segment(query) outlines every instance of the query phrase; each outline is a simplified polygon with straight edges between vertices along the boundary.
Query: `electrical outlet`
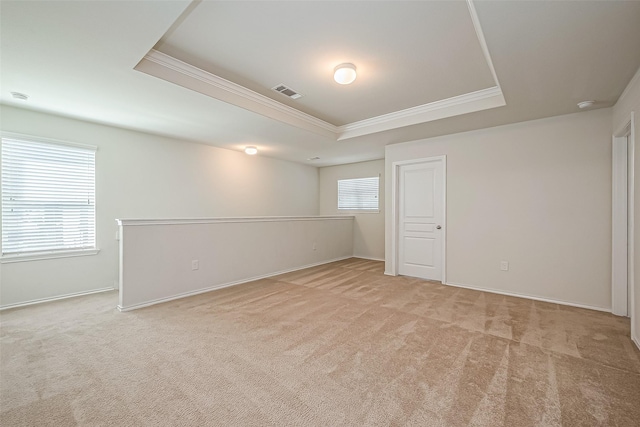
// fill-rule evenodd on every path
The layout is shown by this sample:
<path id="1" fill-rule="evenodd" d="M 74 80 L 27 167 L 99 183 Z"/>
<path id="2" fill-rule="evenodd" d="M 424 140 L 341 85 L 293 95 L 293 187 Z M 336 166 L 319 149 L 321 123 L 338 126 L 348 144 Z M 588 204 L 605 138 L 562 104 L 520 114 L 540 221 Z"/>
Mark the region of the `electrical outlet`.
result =
<path id="1" fill-rule="evenodd" d="M 191 269 L 194 270 L 198 270 L 199 268 L 199 260 L 192 260 L 191 263 Z"/>
<path id="2" fill-rule="evenodd" d="M 507 261 L 501 261 L 500 264 L 500 270 L 503 271 L 508 271 L 509 269 L 509 262 Z"/>

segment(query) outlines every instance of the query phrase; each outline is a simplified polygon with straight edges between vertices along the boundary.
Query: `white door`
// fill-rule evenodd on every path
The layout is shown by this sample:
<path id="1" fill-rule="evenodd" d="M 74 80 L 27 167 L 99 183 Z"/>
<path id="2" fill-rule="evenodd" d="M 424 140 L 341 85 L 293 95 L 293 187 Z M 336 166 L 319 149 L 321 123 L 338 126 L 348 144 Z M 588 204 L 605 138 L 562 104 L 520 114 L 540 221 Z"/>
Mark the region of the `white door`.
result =
<path id="1" fill-rule="evenodd" d="M 442 271 L 444 227 L 444 160 L 439 159 L 414 164 L 400 165 L 398 171 L 398 274 L 418 277 L 431 280 L 442 281 Z"/>

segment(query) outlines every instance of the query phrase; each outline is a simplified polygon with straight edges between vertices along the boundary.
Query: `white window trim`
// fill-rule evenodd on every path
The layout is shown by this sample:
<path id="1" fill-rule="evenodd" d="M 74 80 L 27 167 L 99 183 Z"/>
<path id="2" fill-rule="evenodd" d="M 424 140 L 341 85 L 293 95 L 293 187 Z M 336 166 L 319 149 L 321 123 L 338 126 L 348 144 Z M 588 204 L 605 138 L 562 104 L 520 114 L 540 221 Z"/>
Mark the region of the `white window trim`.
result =
<path id="1" fill-rule="evenodd" d="M 54 144 L 66 146 L 75 147 L 93 150 L 97 152 L 99 147 L 95 145 L 85 144 L 60 140 L 48 138 L 29 135 L 9 132 L 2 131 L 0 134 L 2 138 L 13 139 L 23 139 L 29 141 L 37 142 Z"/>
<path id="2" fill-rule="evenodd" d="M 351 210 L 344 209 L 340 209 L 338 210 L 339 214 L 349 215 L 350 216 L 364 214 L 378 214 L 382 211 L 379 209 L 359 209 L 361 210 L 355 209 L 349 209 Z"/>
<path id="3" fill-rule="evenodd" d="M 339 214 L 348 215 L 371 214 L 378 214 L 381 212 L 380 205 L 380 188 L 381 174 L 378 174 L 374 176 L 366 176 L 343 178 L 338 178 L 336 183 L 338 187 L 336 195 L 336 210 Z M 339 189 L 339 181 L 366 179 L 370 178 L 378 178 L 378 195 L 377 199 L 378 203 L 378 209 L 341 209 L 337 206 L 339 206 L 339 198 L 340 194 Z"/>
<path id="4" fill-rule="evenodd" d="M 34 261 L 96 255 L 100 252 L 98 232 L 98 221 L 97 178 L 94 184 L 95 185 L 96 199 L 94 203 L 95 209 L 95 225 L 96 229 L 95 244 L 95 248 L 64 250 L 33 252 L 10 254 L 2 254 L 2 242 L 0 239 L 0 264 Z M 97 161 L 97 155 L 99 148 L 97 145 L 86 144 L 67 141 L 30 135 L 12 132 L 0 131 L 0 138 L 15 139 L 23 139 L 29 141 L 53 144 L 88 149 L 96 152 L 96 163 Z M 2 214 L 0 209 L 0 219 Z M 1 206 L 1 197 L 0 199 L 0 208 Z M 1 194 L 1 186 L 0 188 L 0 196 Z"/>
<path id="5" fill-rule="evenodd" d="M 12 263 L 43 260 L 75 257 L 97 255 L 100 251 L 100 249 L 95 249 L 90 249 L 66 250 L 55 251 L 39 252 L 4 255 L 0 257 L 0 264 Z"/>

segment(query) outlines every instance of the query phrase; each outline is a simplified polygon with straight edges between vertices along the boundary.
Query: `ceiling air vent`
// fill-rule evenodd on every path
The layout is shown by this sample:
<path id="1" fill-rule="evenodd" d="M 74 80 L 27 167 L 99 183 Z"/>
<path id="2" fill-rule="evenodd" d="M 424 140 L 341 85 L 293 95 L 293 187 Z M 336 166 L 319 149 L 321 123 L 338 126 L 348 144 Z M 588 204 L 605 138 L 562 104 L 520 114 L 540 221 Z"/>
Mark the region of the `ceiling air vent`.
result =
<path id="1" fill-rule="evenodd" d="M 292 89 L 282 84 L 279 84 L 271 89 L 282 94 L 292 99 L 297 99 L 303 96 Z"/>

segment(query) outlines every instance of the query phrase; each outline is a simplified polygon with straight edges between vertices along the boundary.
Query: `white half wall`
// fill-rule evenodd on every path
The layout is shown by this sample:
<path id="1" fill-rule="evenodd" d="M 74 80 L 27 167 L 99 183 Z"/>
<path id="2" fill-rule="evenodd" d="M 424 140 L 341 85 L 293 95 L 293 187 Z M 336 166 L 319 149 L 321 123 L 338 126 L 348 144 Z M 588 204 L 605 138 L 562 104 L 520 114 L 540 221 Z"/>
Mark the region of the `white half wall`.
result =
<path id="1" fill-rule="evenodd" d="M 354 217 L 340 216 L 336 217 L 290 217 L 226 218 L 191 220 L 121 220 L 120 281 L 120 310 L 128 310 L 199 293 L 280 273 L 350 257 L 353 252 L 352 228 Z"/>
<path id="2" fill-rule="evenodd" d="M 318 175 L 317 168 L 261 156 L 248 156 L 244 153 L 96 124 L 1 105 L 1 127 L 3 131 L 99 146 L 96 158 L 97 233 L 99 255 L 4 264 L 0 264 L 0 306 L 6 307 L 38 300 L 80 293 L 117 286 L 118 274 L 117 218 L 158 218 L 232 216 L 318 215 Z"/>
<path id="3" fill-rule="evenodd" d="M 368 259 L 383 260 L 385 252 L 384 243 L 384 232 L 385 220 L 384 209 L 385 203 L 384 190 L 385 186 L 384 159 L 319 168 L 319 207 L 321 215 L 336 215 L 345 213 L 338 210 L 337 203 L 337 180 L 380 176 L 380 212 L 363 213 L 356 211 L 349 211 L 349 215 L 355 216 L 353 239 L 354 256 Z"/>
<path id="4" fill-rule="evenodd" d="M 443 155 L 447 155 L 447 208 L 446 277 L 448 283 L 488 290 L 562 302 L 605 310 L 611 309 L 611 108 L 574 114 L 387 146 L 386 151 L 386 271 L 391 272 L 391 170 L 393 162 Z M 500 271 L 500 261 L 509 261 L 509 271 Z"/>
<path id="5" fill-rule="evenodd" d="M 631 318 L 633 323 L 631 328 L 632 338 L 640 349 L 640 69 L 639 69 L 612 110 L 613 114 L 612 122 L 613 126 L 613 132 L 616 132 L 626 125 L 630 118 L 632 113 L 634 114 L 634 135 L 635 139 L 634 162 L 634 225 L 635 229 L 634 238 L 634 245 L 635 251 L 633 263 L 634 267 L 634 280 L 631 285 L 633 288 L 633 300 Z"/>

